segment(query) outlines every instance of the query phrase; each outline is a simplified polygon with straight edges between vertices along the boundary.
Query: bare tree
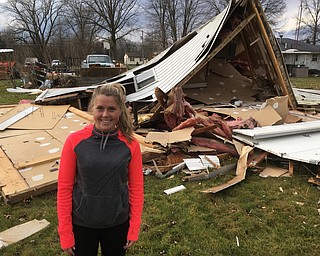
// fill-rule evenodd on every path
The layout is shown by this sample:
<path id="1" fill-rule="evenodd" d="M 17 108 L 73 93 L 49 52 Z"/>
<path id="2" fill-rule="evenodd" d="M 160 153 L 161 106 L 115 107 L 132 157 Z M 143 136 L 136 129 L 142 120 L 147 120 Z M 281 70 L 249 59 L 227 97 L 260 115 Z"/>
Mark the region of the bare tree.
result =
<path id="1" fill-rule="evenodd" d="M 301 29 L 303 33 L 306 37 L 308 41 L 315 45 L 320 39 L 320 0 L 302 0 L 302 5 L 303 11 L 302 11 L 304 14 L 302 19 L 301 22 L 303 25 Z"/>
<path id="2" fill-rule="evenodd" d="M 87 0 L 86 3 L 97 16 L 91 21 L 96 25 L 102 29 L 102 32 L 107 32 L 107 34 L 102 36 L 109 41 L 111 48 L 111 54 L 112 58 L 117 59 L 117 41 L 122 38 L 128 35 L 132 32 L 136 30 L 138 21 L 136 20 L 138 12 L 137 9 L 137 0 Z"/>
<path id="3" fill-rule="evenodd" d="M 209 20 L 211 18 L 210 15 L 209 9 L 207 8 L 208 6 L 205 1 L 201 0 L 181 0 L 182 18 L 182 32 L 181 37 L 183 37 L 186 35 L 205 21 Z"/>
<path id="4" fill-rule="evenodd" d="M 166 1 L 168 0 L 152 0 L 148 2 L 147 3 L 145 7 L 145 8 L 149 22 L 148 22 L 149 27 L 147 28 L 152 31 L 150 33 L 154 34 L 154 37 L 157 38 L 160 43 L 161 48 L 164 49 L 168 46 L 167 37 L 168 24 L 166 22 L 166 18 L 167 6 Z"/>
<path id="5" fill-rule="evenodd" d="M 149 10 L 148 12 L 148 16 L 153 25 L 153 33 L 157 33 L 161 39 L 162 48 L 166 48 L 170 44 L 171 44 L 186 35 L 190 32 L 197 26 L 201 24 L 205 21 L 210 18 L 208 15 L 208 10 L 206 2 L 203 0 L 152 0 L 147 3 L 145 8 Z"/>
<path id="6" fill-rule="evenodd" d="M 31 43 L 33 44 L 35 56 L 44 61 L 48 62 L 50 59 L 47 49 L 50 40 L 53 35 L 54 34 L 58 24 L 58 17 L 60 16 L 63 6 L 62 0 L 44 0 L 40 1 L 34 0 L 8 0 L 3 6 L 4 10 L 8 12 L 14 17 L 10 27 L 11 31 L 17 40 L 26 43 Z"/>
<path id="7" fill-rule="evenodd" d="M 93 18 L 96 14 L 92 9 L 87 6 L 83 0 L 69 0 L 66 5 L 66 9 L 64 19 L 66 27 L 65 29 L 69 32 L 68 34 L 68 38 L 70 41 L 71 48 L 70 51 L 73 52 L 73 57 L 82 58 L 89 53 L 94 47 L 94 41 L 98 34 L 102 29 L 92 22 Z"/>
<path id="8" fill-rule="evenodd" d="M 167 16 L 167 21 L 170 28 L 171 38 L 173 42 L 177 41 L 178 37 L 178 15 L 178 8 L 179 8 L 178 4 L 178 0 L 171 0 L 167 1 L 166 2 L 168 11 Z"/>
<path id="9" fill-rule="evenodd" d="M 229 2 L 229 0 L 219 0 L 221 1 L 215 0 L 206 0 L 207 4 L 208 3 L 212 13 L 212 17 L 213 17 L 220 13 L 225 9 Z"/>

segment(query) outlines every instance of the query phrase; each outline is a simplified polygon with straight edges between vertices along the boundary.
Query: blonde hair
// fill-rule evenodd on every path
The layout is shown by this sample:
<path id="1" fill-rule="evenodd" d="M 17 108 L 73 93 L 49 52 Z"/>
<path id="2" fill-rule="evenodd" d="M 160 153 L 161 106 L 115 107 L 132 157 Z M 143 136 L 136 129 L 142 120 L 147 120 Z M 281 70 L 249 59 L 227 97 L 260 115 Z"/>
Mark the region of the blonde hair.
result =
<path id="1" fill-rule="evenodd" d="M 100 86 L 95 89 L 91 98 L 88 108 L 89 112 L 93 113 L 92 112 L 96 97 L 99 95 L 112 96 L 115 100 L 120 108 L 121 112 L 119 120 L 118 127 L 122 133 L 126 137 L 129 142 L 132 141 L 134 137 L 133 132 L 133 126 L 131 116 L 125 103 L 126 99 L 126 91 L 124 85 L 123 87 L 120 83 L 112 84 L 108 84 L 108 83 Z"/>

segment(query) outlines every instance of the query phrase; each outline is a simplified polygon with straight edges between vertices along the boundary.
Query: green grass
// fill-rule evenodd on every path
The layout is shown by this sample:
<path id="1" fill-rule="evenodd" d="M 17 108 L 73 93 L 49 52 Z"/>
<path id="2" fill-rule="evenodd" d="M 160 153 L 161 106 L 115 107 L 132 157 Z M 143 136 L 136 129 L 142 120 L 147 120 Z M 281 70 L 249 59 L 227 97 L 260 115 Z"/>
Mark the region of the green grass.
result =
<path id="1" fill-rule="evenodd" d="M 303 78 L 291 77 L 290 80 L 293 86 L 294 87 L 298 88 L 311 89 L 320 90 L 320 77 L 311 77 Z"/>
<path id="2" fill-rule="evenodd" d="M 208 256 L 218 256 L 233 255 L 240 256 L 257 255 L 261 256 L 278 255 L 299 256 L 318 255 L 320 250 L 319 236 L 320 224 L 320 217 L 317 211 L 320 194 L 319 189 L 306 181 L 312 175 L 304 170 L 295 170 L 293 178 L 262 178 L 249 169 L 245 180 L 234 186 L 215 194 L 204 194 L 200 191 L 223 183 L 232 178 L 232 174 L 200 182 L 182 182 L 183 174 L 177 174 L 173 178 L 160 180 L 153 176 L 145 176 L 145 205 L 143 215 L 143 221 L 139 241 L 129 251 L 127 255 L 150 256 L 162 255 L 175 256 L 179 255 Z M 54 191 L 26 201 L 10 205 L 0 204 L 0 232 L 7 229 L 30 220 L 44 218 L 51 223 L 47 228 L 24 240 L 11 245 L 0 250 L 0 255 L 5 256 L 65 255 L 60 248 L 57 230 L 56 203 L 56 195 Z M 2 104 L 9 104 L 16 103 L 26 96 L 10 95 L 0 86 L 0 100 Z M 162 191 L 183 184 L 187 189 L 172 195 L 167 195 Z M 237 246 L 237 237 L 239 242 Z"/>
<path id="3" fill-rule="evenodd" d="M 37 95 L 21 93 L 11 93 L 7 92 L 7 88 L 13 88 L 19 86 L 23 85 L 22 84 L 19 80 L 12 80 L 14 81 L 6 80 L 0 80 L 0 105 L 13 104 L 17 104 L 21 101 L 19 100 L 35 100 L 37 96 Z"/>
<path id="4" fill-rule="evenodd" d="M 207 181 L 182 183 L 182 174 L 176 175 L 173 179 L 159 180 L 153 176 L 145 176 L 145 203 L 142 227 L 139 242 L 129 250 L 128 255 L 196 255 L 200 256 L 211 255 L 315 255 L 320 251 L 319 237 L 320 219 L 317 211 L 319 195 L 319 190 L 307 182 L 308 174 L 299 172 L 291 178 L 261 178 L 256 174 L 249 171 L 245 180 L 235 186 L 214 195 L 199 193 L 200 190 L 211 187 L 224 182 L 227 177 Z M 55 207 L 56 201 L 55 193 L 51 192 L 37 197 L 28 202 L 22 202 L 12 205 L 1 205 L 0 210 L 0 230 L 4 230 L 18 224 L 34 219 L 46 219 L 51 223 L 49 227 L 26 239 L 0 250 L 0 254 L 4 256 L 19 255 L 62 255 L 58 241 Z M 187 189 L 178 193 L 170 195 L 164 195 L 164 190 L 184 183 Z M 236 236 L 240 241 L 237 247 Z M 279 191 L 282 186 L 283 192 Z"/>

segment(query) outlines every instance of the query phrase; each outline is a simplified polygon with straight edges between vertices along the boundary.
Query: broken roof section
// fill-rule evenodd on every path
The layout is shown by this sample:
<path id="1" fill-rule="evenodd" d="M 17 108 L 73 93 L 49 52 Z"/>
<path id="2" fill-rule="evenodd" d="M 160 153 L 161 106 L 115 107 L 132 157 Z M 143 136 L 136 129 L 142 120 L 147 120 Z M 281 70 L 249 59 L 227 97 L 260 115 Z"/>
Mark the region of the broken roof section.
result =
<path id="1" fill-rule="evenodd" d="M 295 108 L 297 104 L 284 63 L 279 46 L 268 23 L 258 0 L 249 1 L 239 0 L 231 0 L 224 11 L 202 26 L 187 35 L 144 65 L 135 68 L 115 77 L 106 80 L 106 82 L 123 84 L 127 90 L 127 101 L 132 102 L 156 101 L 155 87 L 167 94 L 174 86 L 182 86 L 187 95 L 208 104 L 214 104 L 239 99 L 247 103 L 261 101 L 271 97 L 288 95 L 288 100 L 290 107 Z M 36 99 L 37 104 L 49 99 L 68 92 L 56 89 L 52 95 L 50 90 L 45 92 Z M 78 88 L 77 91 L 84 91 L 89 88 Z"/>
<path id="2" fill-rule="evenodd" d="M 211 92 L 211 100 L 204 103 L 220 103 L 220 98 L 217 91 L 220 90 L 220 94 L 229 93 L 229 98 L 224 97 L 223 100 L 230 100 L 245 95 L 253 96 L 250 100 L 247 96 L 246 101 L 263 101 L 268 97 L 288 95 L 291 107 L 295 107 L 296 103 L 284 65 L 280 49 L 266 20 L 259 1 L 231 1 L 224 11 L 201 27 L 177 42 L 156 60 L 114 78 L 107 80 L 109 82 L 120 82 L 126 86 L 128 92 L 127 101 L 156 100 L 154 89 L 157 87 L 166 94 L 175 86 L 182 86 L 186 88 L 203 88 L 204 91 Z M 261 91 L 267 91 L 267 95 L 261 95 Z M 229 87 L 222 93 L 222 87 Z"/>

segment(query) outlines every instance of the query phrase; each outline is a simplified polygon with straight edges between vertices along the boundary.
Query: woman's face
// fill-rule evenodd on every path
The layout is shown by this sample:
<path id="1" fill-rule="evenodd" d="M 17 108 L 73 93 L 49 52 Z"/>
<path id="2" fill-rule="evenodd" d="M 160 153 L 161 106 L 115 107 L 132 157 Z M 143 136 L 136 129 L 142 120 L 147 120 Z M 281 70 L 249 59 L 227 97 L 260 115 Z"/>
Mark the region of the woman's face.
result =
<path id="1" fill-rule="evenodd" d="M 116 127 L 117 123 L 118 124 L 121 113 L 120 107 L 115 100 L 113 96 L 98 95 L 95 100 L 94 103 L 92 111 L 93 113 L 93 117 L 95 122 L 96 128 L 103 132 L 108 132 L 113 131 Z"/>

